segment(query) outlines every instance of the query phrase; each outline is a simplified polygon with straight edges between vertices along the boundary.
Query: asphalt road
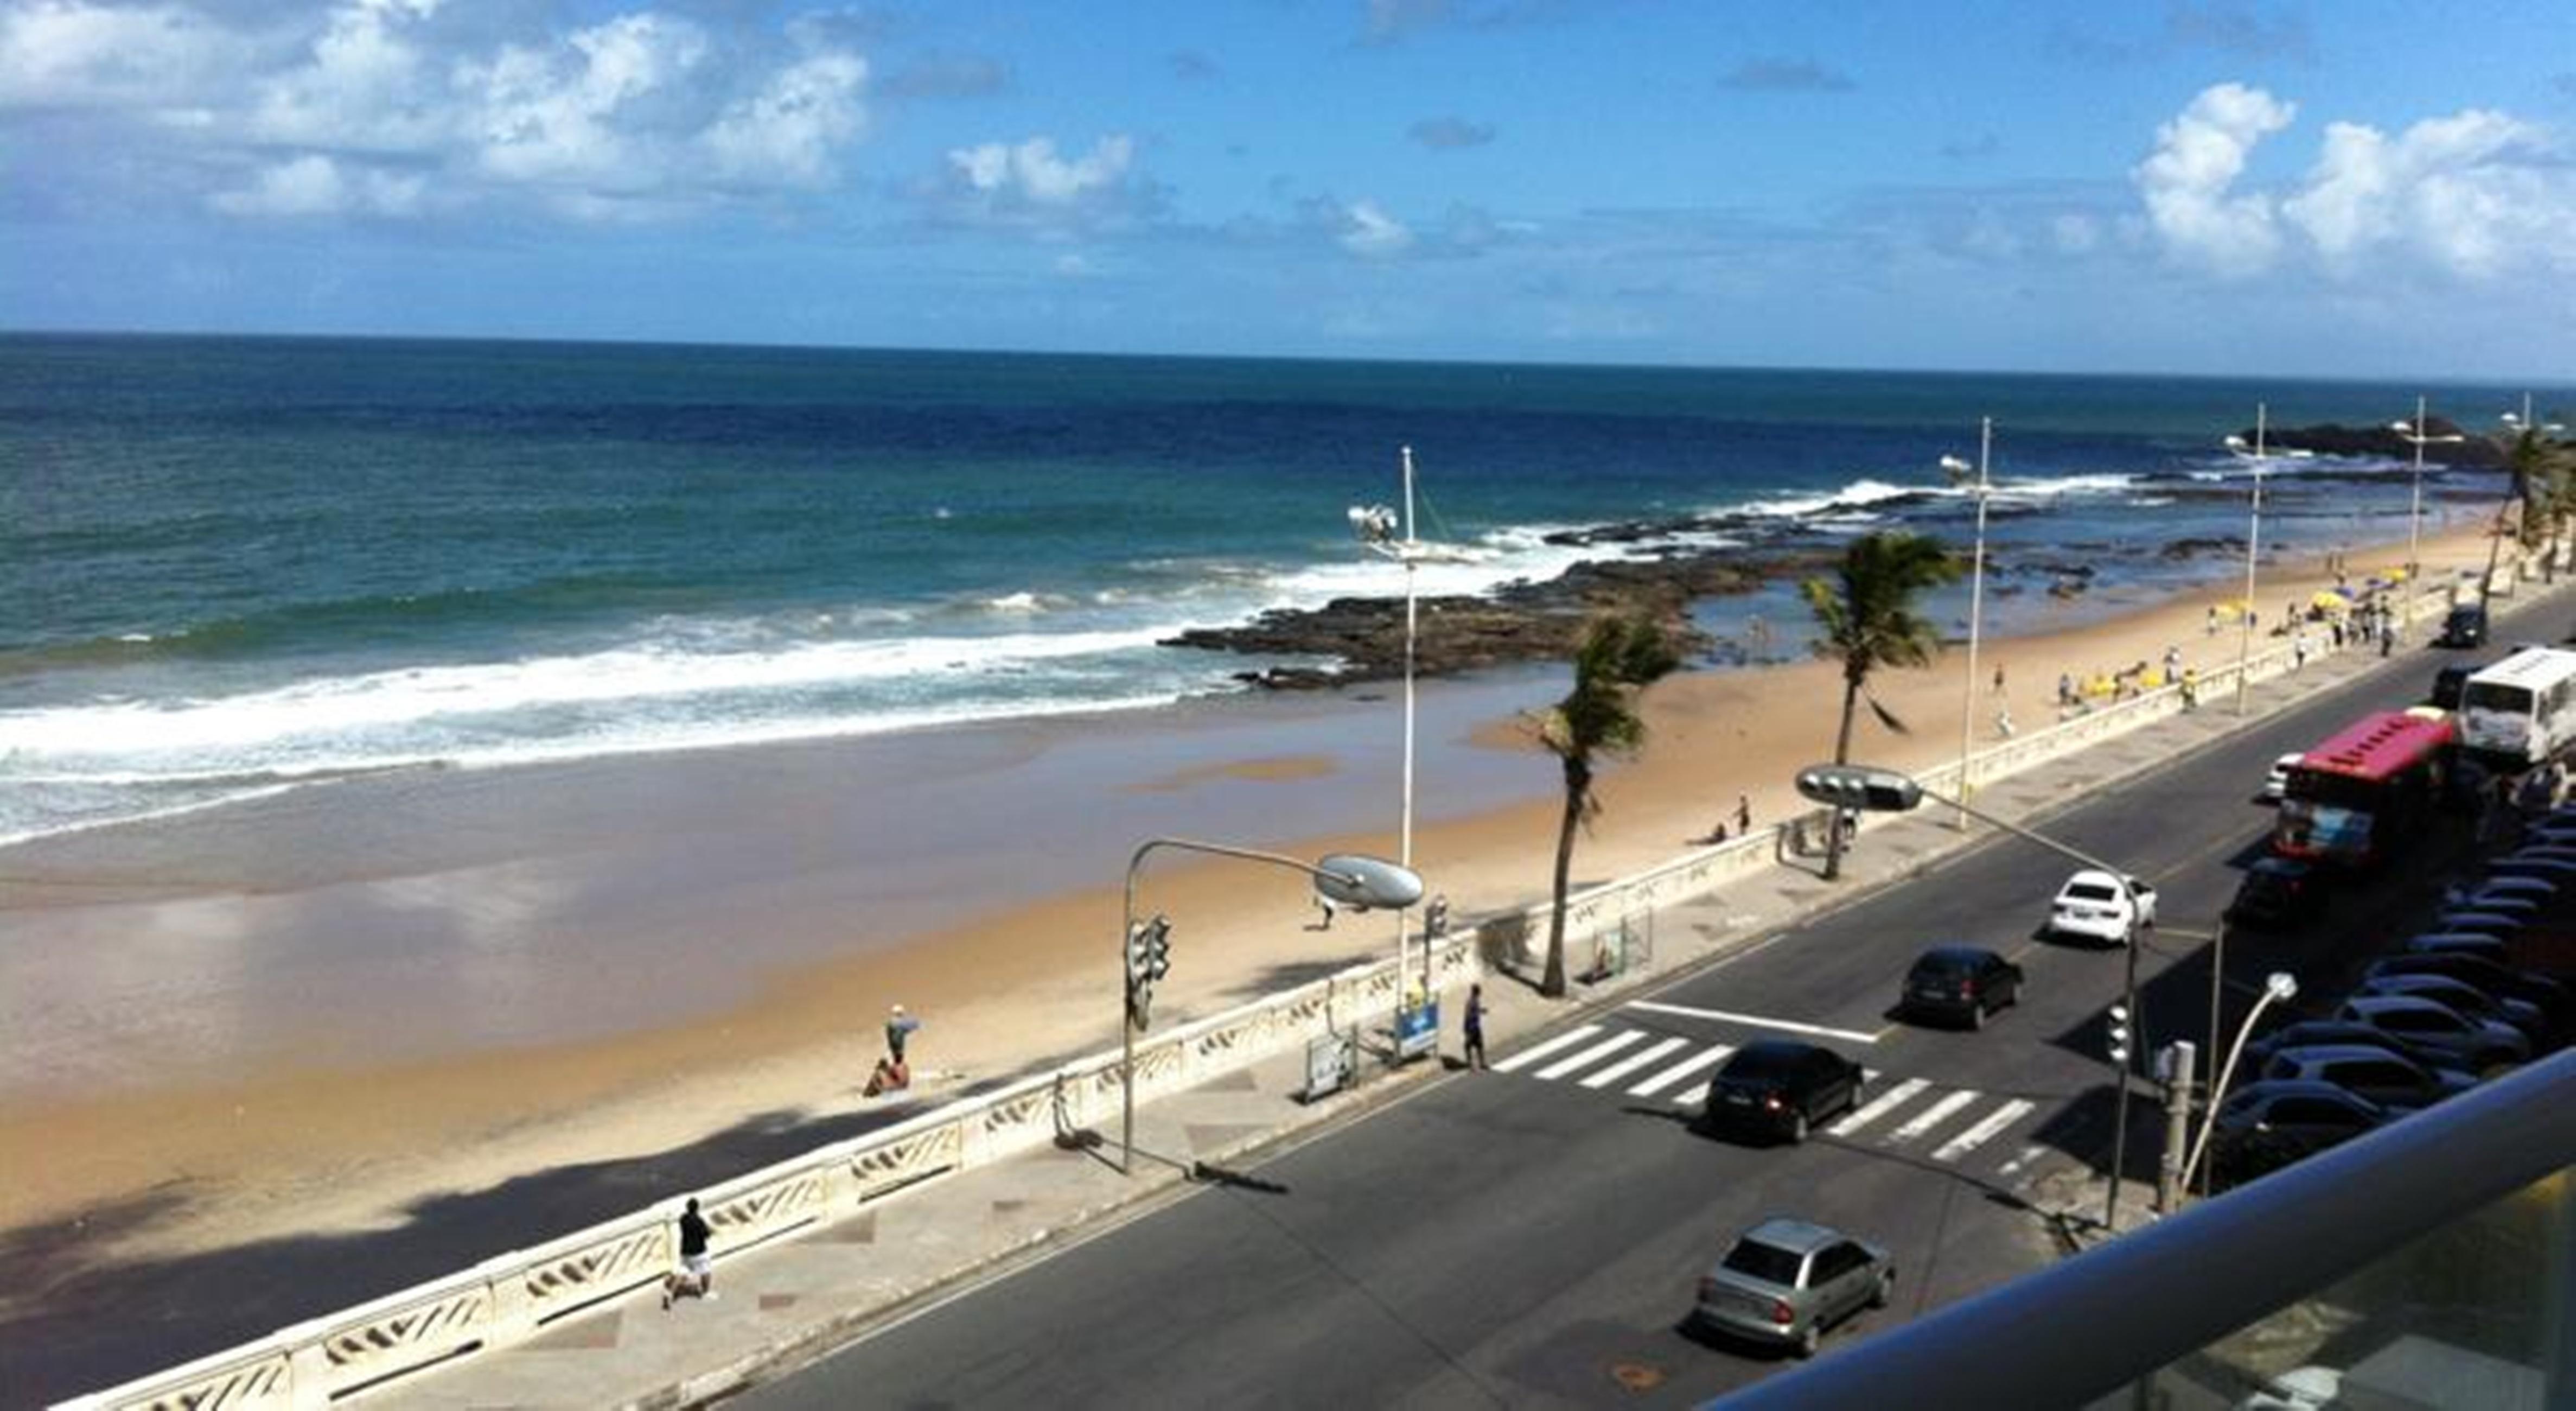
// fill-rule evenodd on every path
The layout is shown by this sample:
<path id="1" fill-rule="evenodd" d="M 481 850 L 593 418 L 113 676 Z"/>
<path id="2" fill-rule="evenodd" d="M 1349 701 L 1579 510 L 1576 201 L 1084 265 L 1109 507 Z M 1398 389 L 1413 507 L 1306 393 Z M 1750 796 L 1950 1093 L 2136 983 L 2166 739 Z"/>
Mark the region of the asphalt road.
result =
<path id="1" fill-rule="evenodd" d="M 1027 1267 L 905 1316 L 805 1371 L 740 1398 L 757 1408 L 1125 1405 L 1674 1406 L 1693 1404 L 1794 1364 L 1775 1354 L 1703 1342 L 1682 1329 L 1695 1279 L 1736 1232 L 1770 1214 L 1799 1214 L 1888 1246 L 1901 1269 L 1895 1306 L 1863 1315 L 1827 1340 L 1827 1349 L 2060 1258 L 2057 1232 L 2031 1202 L 2072 1197 L 2109 1165 L 2112 1093 L 2102 1056 L 2102 1014 L 2123 988 L 2124 952 L 2039 942 L 2032 933 L 2072 864 L 2027 842 L 2000 836 L 1935 871 L 1769 939 L 1703 972 L 1495 1055 L 1511 1071 L 1451 1075 L 1373 1117 L 1250 1167 L 1261 1186 L 1208 1187 Z M 2320 741 L 2366 709 L 2412 704 L 2447 654 L 2416 649 L 2377 673 L 2037 821 L 2038 829 L 2158 885 L 2162 925 L 2138 953 L 2147 1044 L 2207 1034 L 2211 927 L 2272 821 L 2253 797 L 2273 757 Z M 1876 1113 L 1796 1148 L 1740 1146 L 1694 1134 L 1685 1123 L 1707 1069 L 1639 1094 L 1694 1056 L 1794 1025 L 1867 1064 Z M 2232 936 L 2223 1022 L 2230 1033 L 2268 969 L 2291 968 L 2306 989 L 2299 1008 L 2327 1008 L 2339 982 L 2422 910 L 2460 845 L 2448 834 L 2431 839 L 2413 866 L 2339 894 L 2328 924 L 2304 938 Z M 1892 1012 L 1900 975 L 1924 946 L 1960 940 L 2015 954 L 2028 971 L 2027 1000 L 1975 1033 L 1909 1027 Z M 2132 1104 L 2129 1177 L 2152 1182 L 2162 1121 L 2143 1082 Z M 2537 619 L 2502 625 L 2500 639 L 2558 636 Z"/>

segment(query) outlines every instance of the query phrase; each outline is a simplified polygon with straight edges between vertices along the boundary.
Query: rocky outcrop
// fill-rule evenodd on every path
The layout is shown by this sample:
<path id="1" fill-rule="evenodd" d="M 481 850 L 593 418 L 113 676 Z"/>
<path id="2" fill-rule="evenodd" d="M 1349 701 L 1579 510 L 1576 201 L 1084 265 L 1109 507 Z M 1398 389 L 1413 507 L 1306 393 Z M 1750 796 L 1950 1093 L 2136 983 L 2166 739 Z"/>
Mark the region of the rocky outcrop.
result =
<path id="1" fill-rule="evenodd" d="M 1705 655 L 1718 646 L 1690 621 L 1687 610 L 1692 600 L 1747 592 L 1774 578 L 1826 571 L 1834 556 L 1821 551 L 1784 551 L 1766 554 L 1714 549 L 1672 553 L 1654 559 L 1586 561 L 1550 581 L 1510 583 L 1489 597 L 1446 596 L 1421 599 L 1416 648 L 1416 675 L 1432 677 L 1512 664 L 1569 659 L 1587 622 L 1605 612 L 1644 612 L 1665 623 L 1688 655 Z M 1340 598 L 1316 609 L 1275 609 L 1243 625 L 1192 630 L 1164 640 L 1164 645 L 1319 660 L 1239 673 L 1239 678 L 1262 686 L 1287 689 L 1325 687 L 1401 676 L 1404 660 L 1405 612 L 1402 598 Z"/>
<path id="2" fill-rule="evenodd" d="M 2390 425 L 2350 426 L 2329 423 L 2296 428 L 2270 427 L 2266 433 L 2266 449 L 2277 451 L 2302 450 L 2324 455 L 2355 457 L 2368 456 L 2413 460 L 2415 445 Z M 2448 467 L 2501 468 L 2506 460 L 2501 444 L 2485 436 L 2475 434 L 2441 417 L 2426 417 L 2428 437 L 2462 436 L 2462 441 L 2424 445 L 2425 463 Z M 2250 446 L 2255 440 L 2256 428 L 2246 427 L 2239 434 Z"/>

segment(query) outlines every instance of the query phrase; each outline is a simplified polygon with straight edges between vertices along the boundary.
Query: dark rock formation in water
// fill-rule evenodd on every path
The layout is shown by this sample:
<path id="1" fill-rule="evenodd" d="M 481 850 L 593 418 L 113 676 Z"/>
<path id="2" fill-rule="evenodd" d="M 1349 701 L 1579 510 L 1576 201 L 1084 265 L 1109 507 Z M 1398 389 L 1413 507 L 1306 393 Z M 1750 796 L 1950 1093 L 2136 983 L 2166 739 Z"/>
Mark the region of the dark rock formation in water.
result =
<path id="1" fill-rule="evenodd" d="M 1585 561 L 1551 581 L 1510 583 L 1489 596 L 1422 597 L 1416 645 L 1416 675 L 1434 677 L 1510 664 L 1568 660 L 1587 622 L 1605 612 L 1644 612 L 1664 622 L 1688 656 L 1706 655 L 1719 646 L 1688 620 L 1688 607 L 1695 599 L 1744 593 L 1779 578 L 1826 572 L 1836 556 L 1816 549 L 1763 553 L 1712 549 L 1677 551 L 1654 559 Z M 1338 599 L 1314 609 L 1274 609 L 1243 625 L 1189 630 L 1163 643 L 1252 655 L 1338 659 L 1335 664 L 1281 665 L 1240 674 L 1240 678 L 1268 688 L 1312 688 L 1399 677 L 1404 669 L 1405 608 L 1399 597 Z"/>
<path id="2" fill-rule="evenodd" d="M 2362 426 L 2322 424 L 2303 427 L 2269 427 L 2264 444 L 2269 451 L 2306 450 L 2322 456 L 2375 456 L 2412 461 L 2416 446 L 2390 425 Z M 2499 443 L 2445 419 L 2427 415 L 2426 425 L 2428 437 L 2462 436 L 2461 441 L 2423 446 L 2425 464 L 2469 468 L 2502 468 L 2506 457 Z M 2239 433 L 2249 446 L 2255 441 L 2255 428 L 2248 426 Z"/>

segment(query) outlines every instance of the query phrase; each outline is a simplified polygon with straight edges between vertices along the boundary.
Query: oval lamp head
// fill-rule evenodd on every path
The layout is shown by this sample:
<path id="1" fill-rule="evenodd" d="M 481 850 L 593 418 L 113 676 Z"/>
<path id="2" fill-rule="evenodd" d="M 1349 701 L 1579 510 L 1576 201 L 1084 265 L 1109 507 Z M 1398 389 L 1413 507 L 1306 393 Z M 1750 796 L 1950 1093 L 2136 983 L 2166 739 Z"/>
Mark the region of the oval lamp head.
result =
<path id="1" fill-rule="evenodd" d="M 1357 854 L 1334 854 L 1318 860 L 1313 885 L 1316 892 L 1340 906 L 1355 910 L 1406 908 L 1420 900 L 1425 889 L 1422 877 L 1409 869 L 1383 859 Z"/>

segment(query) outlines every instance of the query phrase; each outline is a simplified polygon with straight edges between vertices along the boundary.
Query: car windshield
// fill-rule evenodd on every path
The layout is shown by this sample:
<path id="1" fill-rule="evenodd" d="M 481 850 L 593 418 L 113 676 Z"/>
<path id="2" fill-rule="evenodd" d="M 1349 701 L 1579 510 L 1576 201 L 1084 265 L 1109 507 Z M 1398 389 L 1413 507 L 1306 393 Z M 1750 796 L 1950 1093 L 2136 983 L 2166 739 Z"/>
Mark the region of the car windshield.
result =
<path id="1" fill-rule="evenodd" d="M 2121 893 L 2115 888 L 2101 884 L 2077 882 L 2069 884 L 2065 889 L 2062 899 L 2096 902 L 2112 902 L 2119 899 Z"/>
<path id="2" fill-rule="evenodd" d="M 1741 1239 L 1722 1262 L 1725 1269 L 1786 1287 L 1795 1287 L 1801 1260 L 1797 1254 L 1750 1238 Z"/>
<path id="3" fill-rule="evenodd" d="M 1920 980 L 1938 980 L 1959 978 L 1972 975 L 1977 967 L 1972 957 L 1946 954 L 1933 954 L 1918 959 L 1913 968 L 1913 978 Z"/>

